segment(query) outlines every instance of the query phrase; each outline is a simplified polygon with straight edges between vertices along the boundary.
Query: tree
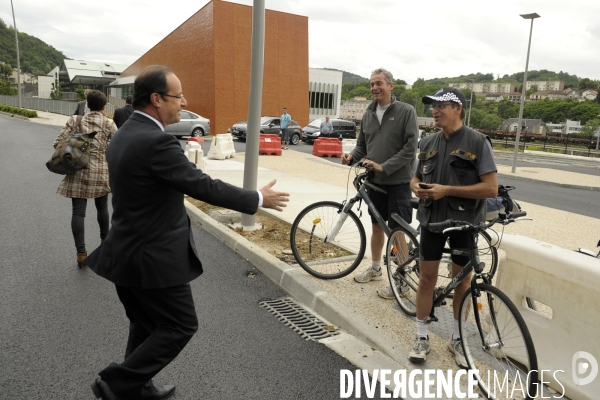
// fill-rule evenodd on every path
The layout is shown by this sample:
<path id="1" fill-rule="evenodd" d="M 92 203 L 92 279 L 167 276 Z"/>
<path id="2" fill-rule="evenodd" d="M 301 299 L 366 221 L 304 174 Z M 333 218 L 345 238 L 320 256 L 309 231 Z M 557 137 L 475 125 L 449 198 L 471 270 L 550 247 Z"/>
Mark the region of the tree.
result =
<path id="1" fill-rule="evenodd" d="M 413 89 L 405 90 L 400 96 L 399 100 L 412 106 L 416 108 L 417 116 L 425 116 L 424 105 L 421 100 L 422 96 L 420 96 L 418 92 Z"/>
<path id="2" fill-rule="evenodd" d="M 532 94 L 537 92 L 538 90 L 538 86 L 536 85 L 532 85 L 530 89 L 526 91 L 526 97 L 530 97 L 531 95 Z"/>
<path id="3" fill-rule="evenodd" d="M 519 104 L 509 100 L 503 100 L 498 103 L 497 115 L 503 120 L 511 118 L 517 118 L 518 116 L 520 106 Z"/>
<path id="4" fill-rule="evenodd" d="M 418 78 L 413 84 L 413 89 L 420 87 L 422 87 L 426 85 L 424 78 Z"/>
<path id="5" fill-rule="evenodd" d="M 461 89 L 461 91 L 464 95 L 467 103 L 465 105 L 465 109 L 467 109 L 472 106 L 473 106 L 477 103 L 476 100 L 477 99 L 475 93 L 473 93 L 472 100 L 472 104 L 473 105 L 469 104 L 471 99 L 471 89 L 467 88 L 463 89 Z"/>
<path id="6" fill-rule="evenodd" d="M 589 120 L 585 126 L 581 129 L 581 136 L 585 136 L 590 137 L 595 135 L 597 137 L 600 132 L 600 117 L 597 118 Z"/>
<path id="7" fill-rule="evenodd" d="M 598 90 L 599 88 L 599 83 L 598 81 L 594 81 L 588 78 L 584 78 L 579 81 L 579 90 L 587 90 L 585 89 Z"/>
<path id="8" fill-rule="evenodd" d="M 407 84 L 407 82 L 401 79 L 396 79 L 394 82 L 394 83 L 397 87 L 398 85 L 402 85 L 406 86 Z"/>
<path id="9" fill-rule="evenodd" d="M 85 88 L 81 85 L 79 85 L 75 90 L 75 91 L 77 94 L 77 99 L 78 101 L 82 101 L 85 100 Z"/>
<path id="10" fill-rule="evenodd" d="M 53 100 L 61 100 L 62 98 L 63 90 L 59 82 L 58 75 L 56 72 L 55 77 L 55 81 L 52 85 L 50 96 Z"/>
<path id="11" fill-rule="evenodd" d="M 0 95 L 17 95 L 18 93 L 17 89 L 12 87 L 12 86 L 9 81 L 4 80 L 0 79 Z"/>
<path id="12" fill-rule="evenodd" d="M 402 94 L 402 93 L 406 91 L 406 87 L 403 85 L 395 85 L 393 89 L 392 88 L 392 93 L 398 100 Z"/>
<path id="13" fill-rule="evenodd" d="M 350 98 L 359 97 L 365 97 L 368 99 L 373 99 L 370 89 L 363 86 L 359 86 L 349 92 Z"/>
<path id="14" fill-rule="evenodd" d="M 12 75 L 13 71 L 13 69 L 10 64 L 4 64 L 0 65 L 0 74 L 4 79 L 8 80 L 8 78 Z"/>

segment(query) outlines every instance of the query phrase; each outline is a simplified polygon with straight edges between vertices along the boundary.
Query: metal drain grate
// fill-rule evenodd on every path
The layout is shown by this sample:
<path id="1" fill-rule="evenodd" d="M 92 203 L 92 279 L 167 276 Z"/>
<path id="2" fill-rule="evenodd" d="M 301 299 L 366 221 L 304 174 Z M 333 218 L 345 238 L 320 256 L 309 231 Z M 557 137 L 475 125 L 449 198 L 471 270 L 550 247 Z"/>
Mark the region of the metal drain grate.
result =
<path id="1" fill-rule="evenodd" d="M 308 311 L 297 304 L 290 298 L 283 298 L 260 302 L 259 305 L 276 316 L 279 320 L 302 336 L 306 340 L 318 340 L 333 336 L 340 335 L 339 328 L 327 324 Z"/>

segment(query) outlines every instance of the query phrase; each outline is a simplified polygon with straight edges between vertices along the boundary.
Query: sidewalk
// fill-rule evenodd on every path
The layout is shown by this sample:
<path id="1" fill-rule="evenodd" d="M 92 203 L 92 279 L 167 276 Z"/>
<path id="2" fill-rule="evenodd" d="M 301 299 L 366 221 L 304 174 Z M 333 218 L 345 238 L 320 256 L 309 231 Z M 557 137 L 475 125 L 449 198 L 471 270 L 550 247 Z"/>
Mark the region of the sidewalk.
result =
<path id="1" fill-rule="evenodd" d="M 452 327 L 439 323 L 430 325 L 430 333 L 432 350 L 425 365 L 416 366 L 408 362 L 408 355 L 415 333 L 415 321 L 405 316 L 394 301 L 385 300 L 376 295 L 376 290 L 389 284 L 387 279 L 360 285 L 353 281 L 353 276 L 367 268 L 369 261 L 365 262 L 351 275 L 341 279 L 329 281 L 317 279 L 304 272 L 300 267 L 293 268 L 258 248 L 242 244 L 238 235 L 231 237 L 224 226 L 216 224 L 213 229 L 220 238 L 251 261 L 260 269 L 296 297 L 307 306 L 363 341 L 379 349 L 409 371 L 415 367 L 458 370 L 445 344 L 452 333 Z M 294 151 L 284 151 L 282 156 L 263 156 L 259 157 L 258 188 L 273 179 L 277 179 L 276 189 L 291 192 L 290 204 L 281 213 L 263 210 L 291 223 L 303 208 L 316 201 L 329 200 L 340 202 L 356 193 L 352 183 L 354 172 L 350 168 L 310 155 Z M 534 220 L 513 224 L 506 227 L 505 232 L 524 235 L 570 249 L 581 247 L 595 248 L 597 237 L 590 238 L 589 232 L 600 232 L 600 220 L 519 201 L 521 205 Z M 597 177 L 582 174 L 528 167 L 517 170 L 516 176 L 532 180 L 531 175 L 535 171 L 536 180 L 554 184 L 568 183 L 600 191 L 600 182 Z M 236 154 L 235 158 L 227 160 L 207 160 L 206 172 L 214 178 L 242 186 L 244 154 Z M 370 219 L 364 205 L 362 221 L 370 237 Z M 207 216 L 193 219 L 204 224 L 213 224 Z M 334 306 L 327 308 L 321 303 L 330 300 Z M 502 172 L 510 167 L 499 166 Z M 311 296 L 305 291 L 314 291 Z M 416 227 L 416 217 L 412 224 Z"/>

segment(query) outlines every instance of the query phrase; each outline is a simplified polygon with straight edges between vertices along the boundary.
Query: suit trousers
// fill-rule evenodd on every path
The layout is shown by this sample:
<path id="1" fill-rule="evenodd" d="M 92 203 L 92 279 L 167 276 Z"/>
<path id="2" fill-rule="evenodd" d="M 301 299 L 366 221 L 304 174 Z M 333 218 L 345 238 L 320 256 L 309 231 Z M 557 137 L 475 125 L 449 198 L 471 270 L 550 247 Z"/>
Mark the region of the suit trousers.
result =
<path id="1" fill-rule="evenodd" d="M 129 288 L 116 285 L 117 294 L 125 309 L 126 314 L 130 322 L 129 333 L 124 362 L 122 364 L 112 363 L 98 374 L 119 398 L 125 399 L 137 396 L 140 392 L 145 383 L 149 381 L 174 359 L 186 345 L 198 329 L 198 322 L 193 300 L 190 283 L 167 288 L 154 289 Z"/>

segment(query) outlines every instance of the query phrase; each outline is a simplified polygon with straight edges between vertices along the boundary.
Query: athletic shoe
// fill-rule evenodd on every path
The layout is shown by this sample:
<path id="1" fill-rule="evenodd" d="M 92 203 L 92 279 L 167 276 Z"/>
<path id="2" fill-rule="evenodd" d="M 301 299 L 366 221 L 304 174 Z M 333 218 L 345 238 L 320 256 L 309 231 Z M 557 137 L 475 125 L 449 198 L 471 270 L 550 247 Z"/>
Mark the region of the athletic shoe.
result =
<path id="1" fill-rule="evenodd" d="M 371 265 L 371 267 L 361 274 L 358 275 L 354 277 L 354 280 L 358 283 L 366 283 L 370 281 L 378 281 L 382 279 L 382 273 L 381 269 L 380 269 L 376 271 Z"/>
<path id="2" fill-rule="evenodd" d="M 379 296 L 385 299 L 391 300 L 395 300 L 395 295 L 393 291 L 391 286 L 389 286 L 382 289 L 379 289 L 377 292 Z M 402 296 L 407 296 L 409 291 L 409 289 L 408 284 L 404 281 L 402 281 L 397 287 L 398 292 Z"/>
<path id="3" fill-rule="evenodd" d="M 417 335 L 411 351 L 409 354 L 409 360 L 414 363 L 424 363 L 426 360 L 426 354 L 430 353 L 430 348 L 429 339 L 424 339 Z"/>
<path id="4" fill-rule="evenodd" d="M 460 368 L 468 369 L 468 365 L 465 358 L 462 346 L 461 339 L 451 339 L 448 343 L 448 348 L 454 355 L 456 363 Z"/>

